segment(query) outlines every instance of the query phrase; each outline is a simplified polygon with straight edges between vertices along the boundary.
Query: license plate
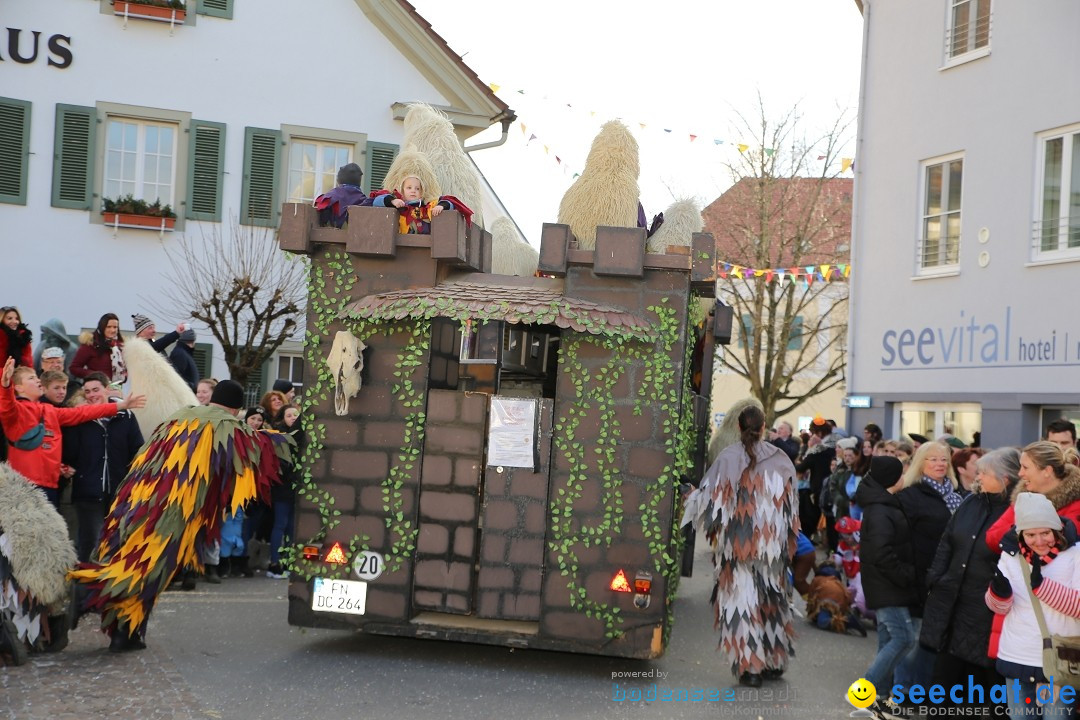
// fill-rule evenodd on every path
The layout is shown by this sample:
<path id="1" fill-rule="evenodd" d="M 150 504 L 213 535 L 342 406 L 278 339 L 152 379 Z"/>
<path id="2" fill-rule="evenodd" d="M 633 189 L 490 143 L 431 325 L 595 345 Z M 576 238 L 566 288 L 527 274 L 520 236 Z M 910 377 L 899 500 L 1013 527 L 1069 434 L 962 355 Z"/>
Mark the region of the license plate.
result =
<path id="1" fill-rule="evenodd" d="M 365 582 L 316 578 L 314 582 L 312 601 L 312 609 L 316 611 L 364 615 L 365 611 L 367 586 Z"/>

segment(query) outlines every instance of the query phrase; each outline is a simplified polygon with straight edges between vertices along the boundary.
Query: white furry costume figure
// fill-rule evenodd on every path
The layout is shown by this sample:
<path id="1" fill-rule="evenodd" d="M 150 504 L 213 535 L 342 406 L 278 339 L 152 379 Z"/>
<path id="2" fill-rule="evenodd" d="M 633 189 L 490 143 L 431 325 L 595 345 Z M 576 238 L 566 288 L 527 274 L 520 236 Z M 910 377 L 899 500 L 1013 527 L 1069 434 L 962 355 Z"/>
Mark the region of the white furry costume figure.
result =
<path id="1" fill-rule="evenodd" d="M 67 640 L 50 636 L 49 615 L 58 616 L 67 595 L 66 573 L 76 564 L 76 554 L 70 540 L 65 522 L 40 489 L 5 463 L 0 465 L 0 613 L 14 626 L 18 641 L 36 645 L 40 639 L 46 643 Z"/>
<path id="2" fill-rule="evenodd" d="M 559 207 L 558 222 L 569 225 L 581 249 L 595 249 L 596 226 L 637 227 L 639 196 L 638 178 L 639 174 L 639 151 L 637 142 L 625 125 L 618 121 L 609 121 L 603 125 L 593 142 L 581 174 L 564 195 Z"/>
<path id="3" fill-rule="evenodd" d="M 703 231 L 704 223 L 700 209 L 696 201 L 692 199 L 684 199 L 673 202 L 664 212 L 664 221 L 659 228 L 647 241 L 646 249 L 647 253 L 664 254 L 668 246 L 691 246 L 693 234 Z"/>
<path id="4" fill-rule="evenodd" d="M 473 211 L 473 221 L 483 226 L 481 213 L 482 199 L 480 180 L 474 165 L 466 155 L 461 143 L 454 131 L 453 125 L 446 115 L 428 104 L 416 103 L 410 105 L 404 119 L 404 135 L 400 147 L 414 146 L 428 158 L 438 179 L 441 191 L 438 195 L 450 195 L 459 199 Z"/>
<path id="5" fill-rule="evenodd" d="M 144 340 L 137 338 L 125 339 L 124 356 L 128 371 L 131 393 L 146 395 L 146 406 L 134 413 L 144 438 L 149 438 L 160 423 L 181 408 L 198 405 L 198 400 L 190 388 L 169 363 Z"/>
<path id="6" fill-rule="evenodd" d="M 784 671 L 789 655 L 794 655 L 794 628 L 790 601 L 792 589 L 789 573 L 799 527 L 795 469 L 787 455 L 775 446 L 760 440 L 751 446 L 755 459 L 753 468 L 746 448 L 738 441 L 721 451 L 698 487 L 687 500 L 683 523 L 694 522 L 697 530 L 706 534 L 714 548 L 716 624 L 721 633 L 720 648 L 725 652 L 734 676 Z M 728 417 L 738 418 L 738 413 L 729 412 Z"/>
<path id="7" fill-rule="evenodd" d="M 535 275 L 538 265 L 539 252 L 531 245 L 518 239 L 512 220 L 505 217 L 500 217 L 494 221 L 491 227 L 492 237 L 492 253 L 491 274 L 531 277 Z"/>

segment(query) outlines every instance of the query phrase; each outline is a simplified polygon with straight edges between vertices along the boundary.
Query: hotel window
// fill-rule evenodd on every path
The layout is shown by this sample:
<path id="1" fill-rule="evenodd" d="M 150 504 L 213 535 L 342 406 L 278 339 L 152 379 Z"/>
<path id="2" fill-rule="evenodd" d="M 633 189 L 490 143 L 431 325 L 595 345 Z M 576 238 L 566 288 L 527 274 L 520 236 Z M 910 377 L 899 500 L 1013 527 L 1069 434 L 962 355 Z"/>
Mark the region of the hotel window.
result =
<path id="1" fill-rule="evenodd" d="M 317 197 L 335 186 L 337 169 L 353 161 L 353 146 L 316 140 L 295 138 L 290 142 L 287 196 L 286 202 L 311 203 Z"/>
<path id="2" fill-rule="evenodd" d="M 1033 259 L 1044 260 L 1068 257 L 1080 257 L 1080 123 L 1067 128 L 1050 131 L 1039 136 L 1039 164 L 1036 213 L 1033 236 Z"/>
<path id="3" fill-rule="evenodd" d="M 955 271 L 958 265 L 961 234 L 961 218 L 963 163 L 963 156 L 952 156 L 924 162 L 922 177 L 923 184 L 920 233 L 918 248 L 918 268 L 928 274 L 943 270 Z"/>
<path id="4" fill-rule="evenodd" d="M 169 204 L 178 216 L 176 229 L 181 231 L 183 219 L 221 221 L 225 124 L 194 119 L 184 112 L 99 102 L 96 107 L 56 104 L 53 164 L 52 206 L 91 211 L 91 222 L 100 222 L 101 198 L 113 199 L 130 194 L 149 203 L 159 199 L 162 205 Z"/>
<path id="5" fill-rule="evenodd" d="M 961 59 L 965 61 L 989 54 L 992 16 L 991 9 L 991 0 L 950 0 L 946 37 L 946 56 L 948 60 Z"/>
<path id="6" fill-rule="evenodd" d="M 130 118 L 109 118 L 107 123 L 103 191 L 104 197 L 114 200 L 129 195 L 153 204 L 156 200 L 162 205 L 175 206 L 174 190 L 175 186 L 178 125 L 146 121 Z"/>

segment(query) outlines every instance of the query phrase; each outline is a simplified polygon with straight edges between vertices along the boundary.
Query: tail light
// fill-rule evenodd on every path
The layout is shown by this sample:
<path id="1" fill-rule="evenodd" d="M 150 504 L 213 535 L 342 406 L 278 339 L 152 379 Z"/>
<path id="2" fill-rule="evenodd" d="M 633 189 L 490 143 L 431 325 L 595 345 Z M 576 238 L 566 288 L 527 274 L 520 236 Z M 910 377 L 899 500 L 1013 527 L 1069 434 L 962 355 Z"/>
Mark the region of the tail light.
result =
<path id="1" fill-rule="evenodd" d="M 304 545 L 302 551 L 302 555 L 305 560 L 318 560 L 321 555 L 321 547 L 317 545 Z"/>

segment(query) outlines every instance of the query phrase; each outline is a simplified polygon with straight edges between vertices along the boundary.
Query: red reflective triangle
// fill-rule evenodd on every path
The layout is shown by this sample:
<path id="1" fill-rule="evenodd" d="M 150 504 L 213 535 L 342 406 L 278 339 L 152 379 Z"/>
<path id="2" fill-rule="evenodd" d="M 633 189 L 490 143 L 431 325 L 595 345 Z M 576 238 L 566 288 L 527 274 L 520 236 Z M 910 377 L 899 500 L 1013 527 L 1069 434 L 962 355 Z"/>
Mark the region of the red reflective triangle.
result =
<path id="1" fill-rule="evenodd" d="M 328 564 L 343 564 L 347 563 L 347 559 L 339 542 L 335 542 L 335 543 L 325 557 L 325 562 Z"/>
<path id="2" fill-rule="evenodd" d="M 620 569 L 614 577 L 610 585 L 611 590 L 619 592 L 631 592 L 631 587 L 623 570 Z"/>

